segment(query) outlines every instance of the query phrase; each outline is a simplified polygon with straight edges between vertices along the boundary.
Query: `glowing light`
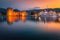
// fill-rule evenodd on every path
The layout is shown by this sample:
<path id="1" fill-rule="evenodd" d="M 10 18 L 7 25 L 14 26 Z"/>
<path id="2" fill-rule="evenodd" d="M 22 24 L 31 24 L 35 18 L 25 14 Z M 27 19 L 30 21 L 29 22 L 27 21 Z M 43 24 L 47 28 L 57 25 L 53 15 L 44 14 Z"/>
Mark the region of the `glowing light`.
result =
<path id="1" fill-rule="evenodd" d="M 59 32 L 60 30 L 60 23 L 50 22 L 43 24 L 41 28 L 43 28 L 41 29 L 49 32 Z"/>
<path id="2" fill-rule="evenodd" d="M 60 18 L 58 18 L 59 23 L 60 22 Z"/>
<path id="3" fill-rule="evenodd" d="M 12 10 L 14 9 L 9 8 L 7 12 L 7 16 L 9 16 L 7 18 L 8 22 L 12 23 L 13 22 L 20 19 L 20 20 L 25 21 L 26 19 L 26 15 L 27 15 L 26 11 L 16 12 Z"/>

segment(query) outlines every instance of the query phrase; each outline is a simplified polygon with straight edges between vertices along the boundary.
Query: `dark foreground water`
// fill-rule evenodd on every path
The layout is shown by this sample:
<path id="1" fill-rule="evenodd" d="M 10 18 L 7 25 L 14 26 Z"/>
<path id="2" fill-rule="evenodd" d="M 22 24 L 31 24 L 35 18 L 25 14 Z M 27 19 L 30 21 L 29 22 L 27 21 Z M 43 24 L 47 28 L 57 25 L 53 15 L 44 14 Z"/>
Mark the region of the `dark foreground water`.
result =
<path id="1" fill-rule="evenodd" d="M 13 40 L 18 39 L 16 40 L 21 39 L 29 39 L 27 40 L 31 39 L 29 40 L 33 39 L 38 40 L 38 39 L 43 40 L 60 40 L 60 23 L 58 22 L 50 21 L 48 22 L 35 20 L 34 18 L 28 18 L 28 20 L 22 21 L 23 20 L 18 20 L 11 23 L 9 23 L 7 19 L 0 19 L 0 38 L 1 40 L 5 39 L 3 40 L 7 39 L 10 40 L 15 39 Z"/>

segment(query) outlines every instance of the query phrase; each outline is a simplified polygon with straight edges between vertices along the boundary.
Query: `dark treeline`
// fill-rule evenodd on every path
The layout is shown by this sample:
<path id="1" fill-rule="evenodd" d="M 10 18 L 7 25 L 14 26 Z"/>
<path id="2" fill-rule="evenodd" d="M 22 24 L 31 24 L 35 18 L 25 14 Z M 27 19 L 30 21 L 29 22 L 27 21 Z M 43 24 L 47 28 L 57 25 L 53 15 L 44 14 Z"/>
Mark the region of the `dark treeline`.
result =
<path id="1" fill-rule="evenodd" d="M 0 8 L 0 15 L 6 15 L 7 9 L 3 8 Z"/>
<path id="2" fill-rule="evenodd" d="M 42 11 L 44 9 L 33 9 L 31 10 L 26 10 L 28 14 L 34 15 L 33 14 L 33 13 L 37 13 Z M 0 8 L 0 15 L 6 15 L 7 13 L 7 9 L 3 8 Z M 46 9 L 47 11 L 54 10 L 57 12 L 60 12 L 60 8 L 56 8 L 52 9 L 53 8 L 48 8 Z M 18 12 L 21 10 L 15 9 L 12 10 Z"/>
<path id="3" fill-rule="evenodd" d="M 0 15 L 2 16 L 6 16 L 7 14 L 7 9 L 4 8 L 0 8 Z M 21 10 L 15 9 L 13 9 L 13 11 L 18 12 Z"/>

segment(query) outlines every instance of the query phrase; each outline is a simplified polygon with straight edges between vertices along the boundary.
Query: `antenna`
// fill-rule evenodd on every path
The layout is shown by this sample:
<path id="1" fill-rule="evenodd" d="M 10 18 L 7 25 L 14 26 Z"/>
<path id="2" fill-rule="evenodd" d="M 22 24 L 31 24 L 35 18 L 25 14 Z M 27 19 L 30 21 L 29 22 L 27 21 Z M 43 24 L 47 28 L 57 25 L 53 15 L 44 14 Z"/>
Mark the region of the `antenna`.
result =
<path id="1" fill-rule="evenodd" d="M 48 12 L 48 3 L 47 5 L 47 8 L 46 8 Z"/>

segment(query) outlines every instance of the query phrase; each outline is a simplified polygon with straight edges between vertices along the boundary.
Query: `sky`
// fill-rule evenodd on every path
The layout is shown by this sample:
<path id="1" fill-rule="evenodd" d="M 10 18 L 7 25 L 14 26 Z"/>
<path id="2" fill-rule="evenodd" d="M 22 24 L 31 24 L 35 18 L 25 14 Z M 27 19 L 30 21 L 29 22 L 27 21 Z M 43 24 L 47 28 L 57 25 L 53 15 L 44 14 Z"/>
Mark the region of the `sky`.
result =
<path id="1" fill-rule="evenodd" d="M 41 8 L 60 8 L 60 0 L 0 0 L 0 8 L 6 8 L 11 7 L 15 9 L 23 10 L 27 9 L 31 9 L 36 7 Z"/>

